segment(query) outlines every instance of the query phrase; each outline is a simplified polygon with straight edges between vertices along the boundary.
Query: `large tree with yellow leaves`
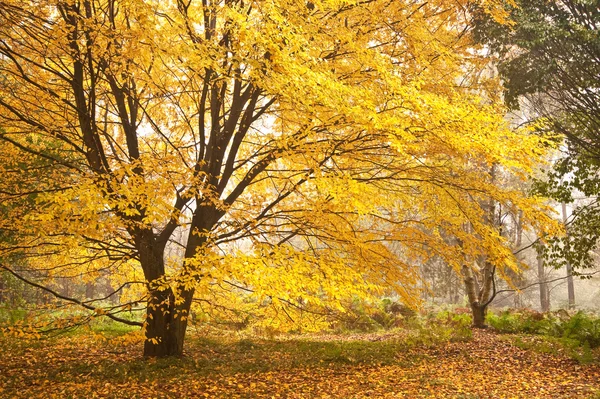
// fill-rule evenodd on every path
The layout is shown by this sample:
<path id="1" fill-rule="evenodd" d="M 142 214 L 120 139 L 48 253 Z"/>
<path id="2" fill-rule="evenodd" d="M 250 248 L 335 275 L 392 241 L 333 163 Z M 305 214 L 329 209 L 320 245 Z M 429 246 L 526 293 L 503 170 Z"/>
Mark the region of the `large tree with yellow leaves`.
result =
<path id="1" fill-rule="evenodd" d="M 120 304 L 101 309 L 97 302 L 69 298 L 97 314 L 128 322 L 118 315 L 144 302 L 145 356 L 181 355 L 190 307 L 194 301 L 218 306 L 244 296 L 240 306 L 254 305 L 274 324 L 301 319 L 309 309 L 340 307 L 347 297 L 365 297 L 391 289 L 410 305 L 416 303 L 418 278 L 414 265 L 436 254 L 459 272 L 484 254 L 500 274 L 519 265 L 493 223 L 487 223 L 483 204 L 491 200 L 520 209 L 531 224 L 546 230 L 549 224 L 540 201 L 496 185 L 490 175 L 491 166 L 524 178 L 544 154 L 544 145 L 537 137 L 507 129 L 493 95 L 495 81 L 487 79 L 485 64 L 469 38 L 469 1 L 243 0 L 0 0 L 0 117 L 2 153 L 0 193 L 6 215 L 0 228 L 15 234 L 0 245 L 4 268 L 48 291 L 49 278 L 89 279 L 108 274 L 116 286 L 129 287 Z M 483 4 L 490 14 L 496 12 L 492 4 Z"/>

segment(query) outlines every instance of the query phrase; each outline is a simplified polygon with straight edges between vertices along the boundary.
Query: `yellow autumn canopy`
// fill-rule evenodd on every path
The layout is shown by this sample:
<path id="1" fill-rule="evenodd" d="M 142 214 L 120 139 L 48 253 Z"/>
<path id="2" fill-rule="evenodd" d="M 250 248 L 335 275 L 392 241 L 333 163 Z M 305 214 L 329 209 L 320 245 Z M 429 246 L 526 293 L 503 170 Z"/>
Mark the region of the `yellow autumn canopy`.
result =
<path id="1" fill-rule="evenodd" d="M 347 298 L 394 292 L 410 305 L 418 299 L 418 264 L 437 254 L 455 269 L 483 254 L 501 270 L 518 268 L 507 242 L 486 220 L 481 202 L 493 199 L 506 207 L 522 210 L 530 225 L 547 232 L 554 228 L 540 199 L 526 197 L 490 176 L 492 166 L 524 180 L 544 157 L 546 143 L 524 131 L 509 130 L 495 97 L 496 84 L 469 35 L 469 1 L 345 1 L 263 0 L 257 1 L 137 0 L 0 1 L 0 123 L 1 131 L 0 195 L 4 214 L 0 226 L 13 237 L 0 243 L 0 257 L 11 260 L 14 270 L 34 269 L 45 283 L 57 277 L 92 279 L 108 274 L 115 286 L 141 280 L 149 285 L 129 285 L 120 305 L 103 312 L 115 315 L 143 297 L 148 302 L 146 355 L 180 354 L 191 303 L 259 308 L 268 321 L 277 325 L 324 307 L 340 307 Z M 492 13 L 501 8 L 488 1 L 484 6 Z"/>

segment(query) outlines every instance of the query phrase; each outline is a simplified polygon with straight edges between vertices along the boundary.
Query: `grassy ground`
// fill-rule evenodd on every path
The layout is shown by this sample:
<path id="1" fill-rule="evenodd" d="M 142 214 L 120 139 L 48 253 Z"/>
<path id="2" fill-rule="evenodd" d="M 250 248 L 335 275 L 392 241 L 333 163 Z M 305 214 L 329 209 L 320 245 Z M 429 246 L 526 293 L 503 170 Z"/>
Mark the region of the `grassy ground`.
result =
<path id="1" fill-rule="evenodd" d="M 477 331 L 471 336 L 442 334 L 420 331 L 417 335 L 404 332 L 380 334 L 298 337 L 271 339 L 224 337 L 216 338 L 194 333 L 188 339 L 184 358 L 149 360 L 141 359 L 141 342 L 126 331 L 103 327 L 102 335 L 98 330 L 80 331 L 46 340 L 26 341 L 6 337 L 0 338 L 0 398 L 322 398 L 600 398 L 600 367 L 596 353 L 583 364 L 573 359 L 558 346 L 547 350 L 550 344 L 539 337 L 495 334 L 489 331 Z"/>

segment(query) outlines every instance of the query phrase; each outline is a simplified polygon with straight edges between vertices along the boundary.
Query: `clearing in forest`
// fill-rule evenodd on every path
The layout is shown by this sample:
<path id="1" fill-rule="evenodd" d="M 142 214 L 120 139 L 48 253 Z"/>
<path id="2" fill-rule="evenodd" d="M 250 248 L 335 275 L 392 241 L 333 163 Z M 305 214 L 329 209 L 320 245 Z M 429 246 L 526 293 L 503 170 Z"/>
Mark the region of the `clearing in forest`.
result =
<path id="1" fill-rule="evenodd" d="M 119 342 L 121 336 L 101 343 L 97 337 L 78 334 L 34 342 L 1 340 L 3 354 L 0 358 L 0 397 L 15 398 L 333 398 L 600 398 L 600 367 L 597 353 L 592 353 L 586 365 L 567 357 L 559 346 L 555 347 L 542 339 L 529 336 L 502 335 L 487 331 L 475 331 L 471 339 L 449 342 L 419 342 L 395 334 L 299 338 L 266 340 L 256 339 L 212 339 L 196 337 L 191 339 L 184 358 L 144 360 L 139 355 L 139 344 Z"/>

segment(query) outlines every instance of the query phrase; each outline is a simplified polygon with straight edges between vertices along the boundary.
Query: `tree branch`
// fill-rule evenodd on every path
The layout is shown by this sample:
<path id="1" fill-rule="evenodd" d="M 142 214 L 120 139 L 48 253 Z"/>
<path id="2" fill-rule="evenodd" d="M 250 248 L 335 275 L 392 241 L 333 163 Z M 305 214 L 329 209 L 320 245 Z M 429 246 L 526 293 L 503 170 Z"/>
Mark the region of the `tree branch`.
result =
<path id="1" fill-rule="evenodd" d="M 32 286 L 45 291 L 60 299 L 68 301 L 79 305 L 89 310 L 96 311 L 98 308 L 89 305 L 85 302 L 80 301 L 80 300 L 62 295 L 53 290 L 49 288 L 36 283 L 25 278 L 6 266 L 0 264 L 0 268 L 5 270 L 14 276 L 18 279 Z M 109 313 L 101 315 L 108 317 L 113 320 L 129 325 L 142 327 L 144 323 L 129 320 L 121 318 Z"/>

